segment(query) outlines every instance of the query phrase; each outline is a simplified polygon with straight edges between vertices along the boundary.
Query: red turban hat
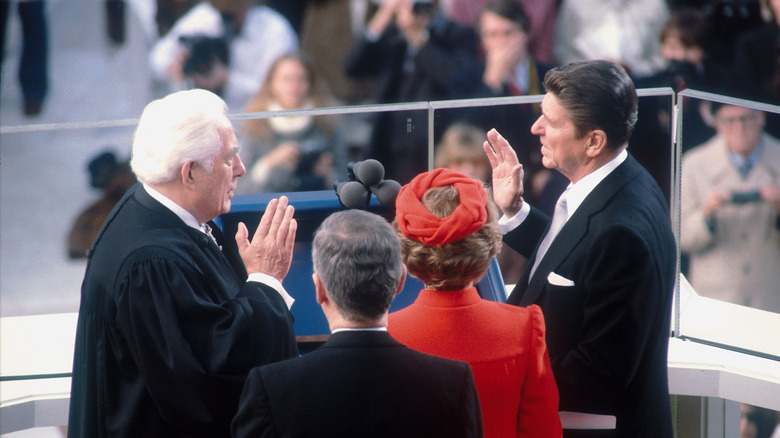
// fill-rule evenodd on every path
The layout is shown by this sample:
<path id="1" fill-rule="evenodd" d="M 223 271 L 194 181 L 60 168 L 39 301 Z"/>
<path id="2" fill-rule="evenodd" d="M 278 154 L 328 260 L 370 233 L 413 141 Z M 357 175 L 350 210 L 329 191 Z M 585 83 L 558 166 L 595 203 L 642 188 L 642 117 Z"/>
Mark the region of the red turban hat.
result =
<path id="1" fill-rule="evenodd" d="M 487 197 L 486 192 L 481 182 L 455 171 L 443 168 L 439 168 L 419 175 L 409 183 L 402 187 L 396 199 L 396 221 L 401 232 L 409 238 L 430 246 L 441 246 L 464 238 L 481 228 L 487 222 L 487 214 L 486 205 Z M 460 203 L 449 217 L 440 218 L 432 213 L 421 203 L 422 197 L 429 188 L 445 186 L 452 185 L 458 190 Z"/>

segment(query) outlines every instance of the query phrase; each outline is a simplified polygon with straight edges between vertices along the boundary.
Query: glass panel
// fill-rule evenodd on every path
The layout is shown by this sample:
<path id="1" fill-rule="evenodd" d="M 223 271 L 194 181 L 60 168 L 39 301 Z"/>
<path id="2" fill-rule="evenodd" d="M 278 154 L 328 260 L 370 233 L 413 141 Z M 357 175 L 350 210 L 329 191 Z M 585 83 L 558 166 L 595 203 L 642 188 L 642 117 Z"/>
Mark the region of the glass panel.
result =
<path id="1" fill-rule="evenodd" d="M 247 177 L 239 181 L 239 194 L 249 194 L 333 189 L 333 183 L 348 180 L 348 164 L 371 158 L 378 160 L 385 169 L 384 179 L 394 179 L 402 185 L 429 168 L 429 112 L 427 103 L 331 108 L 299 111 L 283 111 L 235 114 L 233 120 L 241 146 L 241 156 L 248 171 Z M 307 123 L 312 129 L 298 129 Z"/>
<path id="2" fill-rule="evenodd" d="M 680 297 L 680 335 L 706 342 L 780 359 L 780 347 L 771 336 L 762 336 L 780 330 L 780 228 L 780 142 L 770 135 L 778 130 L 779 107 L 689 90 L 679 104 L 683 113 L 681 128 L 682 146 L 680 206 L 680 246 L 682 254 L 682 272 L 686 278 Z"/>

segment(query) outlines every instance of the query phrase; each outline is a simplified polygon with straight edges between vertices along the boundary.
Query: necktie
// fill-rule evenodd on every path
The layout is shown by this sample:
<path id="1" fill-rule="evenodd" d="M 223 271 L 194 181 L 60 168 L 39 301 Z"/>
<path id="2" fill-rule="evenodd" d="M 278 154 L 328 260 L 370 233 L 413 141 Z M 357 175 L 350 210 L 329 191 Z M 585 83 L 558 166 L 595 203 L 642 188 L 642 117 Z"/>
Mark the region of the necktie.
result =
<path id="1" fill-rule="evenodd" d="M 534 263 L 530 272 L 529 279 L 532 277 L 538 265 L 548 249 L 553 240 L 565 223 L 568 217 L 567 208 L 567 201 L 568 187 L 560 196 L 557 202 L 550 227 L 538 249 Z"/>
<path id="2" fill-rule="evenodd" d="M 751 160 L 746 159 L 743 163 L 738 169 L 743 180 L 746 179 L 749 173 L 752 168 L 753 162 L 752 164 Z"/>
<path id="3" fill-rule="evenodd" d="M 206 223 L 205 222 L 202 226 L 202 230 L 220 249 L 221 250 L 222 248 L 217 242 L 215 237 L 213 236 L 211 227 Z"/>

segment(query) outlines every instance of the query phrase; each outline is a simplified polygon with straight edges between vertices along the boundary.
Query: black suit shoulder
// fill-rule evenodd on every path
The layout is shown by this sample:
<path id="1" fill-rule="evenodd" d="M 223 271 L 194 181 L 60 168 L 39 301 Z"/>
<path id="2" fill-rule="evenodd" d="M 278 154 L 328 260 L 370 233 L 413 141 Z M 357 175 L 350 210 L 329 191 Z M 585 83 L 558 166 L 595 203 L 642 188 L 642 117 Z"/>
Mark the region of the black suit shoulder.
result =
<path id="1" fill-rule="evenodd" d="M 481 417 L 470 365 L 466 363 L 439 358 L 414 351 L 392 339 L 386 332 L 345 332 L 336 334 L 322 347 L 301 357 L 257 368 L 250 373 L 241 401 L 239 412 L 233 425 L 234 432 L 241 431 L 235 436 L 255 436 L 259 430 L 273 430 L 281 436 L 298 437 L 310 436 L 435 437 L 479 436 L 481 432 Z"/>

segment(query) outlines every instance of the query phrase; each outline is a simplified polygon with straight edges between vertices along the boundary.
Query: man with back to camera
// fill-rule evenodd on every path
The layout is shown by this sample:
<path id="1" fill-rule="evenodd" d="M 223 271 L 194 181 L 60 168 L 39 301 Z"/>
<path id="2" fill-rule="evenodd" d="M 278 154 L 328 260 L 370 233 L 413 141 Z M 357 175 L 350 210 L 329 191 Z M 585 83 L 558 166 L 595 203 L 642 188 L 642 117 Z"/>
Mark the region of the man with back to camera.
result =
<path id="1" fill-rule="evenodd" d="M 522 166 L 507 141 L 493 129 L 483 146 L 493 166 L 494 198 L 506 217 L 501 220 L 507 244 L 530 258 L 526 270 L 506 302 L 519 305 L 539 304 L 546 319 L 548 351 L 559 391 L 564 436 L 673 437 L 667 377 L 667 356 L 672 297 L 675 283 L 676 253 L 668 206 L 652 176 L 625 150 L 637 118 L 637 95 L 633 84 L 623 68 L 603 60 L 569 64 L 546 73 L 542 114 L 531 129 L 540 139 L 544 166 L 562 172 L 571 182 L 559 200 L 552 221 L 553 225 L 563 224 L 558 234 L 545 238 L 550 219 L 523 201 Z M 586 424 L 590 431 L 566 428 L 575 423 Z"/>
<path id="2" fill-rule="evenodd" d="M 313 279 L 316 297 L 333 333 L 322 347 L 301 357 L 253 369 L 249 374 L 232 429 L 234 437 L 404 437 L 482 437 L 481 412 L 470 366 L 466 363 L 430 356 L 405 347 L 390 336 L 386 331 L 388 309 L 395 295 L 402 290 L 406 273 L 401 257 L 400 240 L 391 226 L 383 217 L 361 210 L 347 210 L 332 214 L 321 224 L 314 237 L 312 254 L 314 270 Z"/>
<path id="3" fill-rule="evenodd" d="M 690 256 L 689 279 L 696 292 L 703 296 L 774 312 L 780 312 L 780 294 L 776 288 L 780 278 L 778 271 L 780 254 L 780 142 L 764 132 L 766 122 L 765 113 L 755 109 L 716 102 L 705 102 L 711 106 L 716 136 L 683 154 L 682 162 L 680 247 Z"/>
<path id="4" fill-rule="evenodd" d="M 280 284 L 289 270 L 297 225 L 285 196 L 270 202 L 250 243 L 247 227 L 240 223 L 236 238 L 239 255 L 222 244 L 224 236 L 216 230 L 211 238 L 209 221 L 229 211 L 237 179 L 247 172 L 238 154 L 237 140 L 223 100 L 205 89 L 178 92 L 147 105 L 135 130 L 131 166 L 139 181 L 118 203 L 93 242 L 83 283 L 75 350 L 68 431 L 69 437 L 227 437 L 247 372 L 253 367 L 298 355 L 289 308 L 293 301 Z"/>

